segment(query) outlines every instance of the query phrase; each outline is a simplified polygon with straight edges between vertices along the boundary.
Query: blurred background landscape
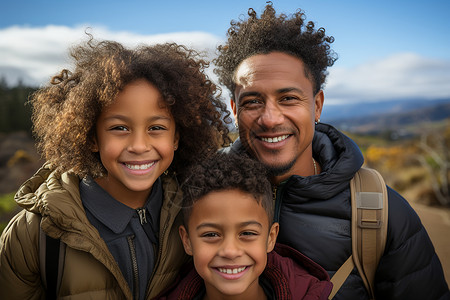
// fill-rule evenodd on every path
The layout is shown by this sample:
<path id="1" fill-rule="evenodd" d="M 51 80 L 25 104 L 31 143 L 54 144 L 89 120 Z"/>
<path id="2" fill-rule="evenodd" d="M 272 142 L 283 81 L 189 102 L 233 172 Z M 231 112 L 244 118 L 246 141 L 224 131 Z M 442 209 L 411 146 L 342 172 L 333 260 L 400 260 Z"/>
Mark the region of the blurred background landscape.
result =
<path id="1" fill-rule="evenodd" d="M 335 38 L 332 48 L 340 57 L 330 69 L 325 88 L 325 103 L 321 121 L 333 125 L 353 138 L 365 155 L 365 164 L 380 171 L 388 184 L 406 198 L 421 218 L 431 238 L 443 265 L 447 280 L 450 284 L 450 63 L 450 41 L 448 37 L 450 1 L 399 0 L 394 2 L 385 0 L 375 2 L 322 0 L 303 2 L 292 0 L 272 1 L 277 12 L 292 13 L 301 8 L 308 18 Z M 176 42 L 198 49 L 208 60 L 215 56 L 214 48 L 226 39 L 226 32 L 232 19 L 242 18 L 250 6 L 260 13 L 267 1 L 253 0 L 205 1 L 151 1 L 137 0 L 127 3 L 117 0 L 61 2 L 23 0 L 3 2 L 0 14 L 0 233 L 18 209 L 12 198 L 19 186 L 44 163 L 36 151 L 31 133 L 30 106 L 26 104 L 30 94 L 64 68 L 71 68 L 68 51 L 71 46 L 87 40 L 86 31 L 92 33 L 97 40 L 115 40 L 132 47 L 145 43 Z M 216 80 L 211 67 L 207 71 L 212 80 Z M 228 92 L 224 90 L 223 99 L 228 103 Z"/>

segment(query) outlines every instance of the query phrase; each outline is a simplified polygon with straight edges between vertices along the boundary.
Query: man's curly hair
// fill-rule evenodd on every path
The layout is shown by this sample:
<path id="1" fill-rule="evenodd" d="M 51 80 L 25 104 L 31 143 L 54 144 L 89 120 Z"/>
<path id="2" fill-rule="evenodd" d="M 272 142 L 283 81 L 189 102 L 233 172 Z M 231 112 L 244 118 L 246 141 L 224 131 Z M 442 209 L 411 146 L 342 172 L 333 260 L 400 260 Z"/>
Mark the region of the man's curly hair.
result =
<path id="1" fill-rule="evenodd" d="M 57 172 L 72 170 L 80 176 L 90 175 L 95 178 L 106 175 L 106 171 L 101 163 L 98 153 L 91 152 L 96 122 L 102 110 L 113 103 L 118 95 L 127 84 L 139 79 L 147 80 L 159 89 L 176 123 L 176 129 L 180 136 L 179 145 L 170 169 L 182 174 L 186 166 L 215 152 L 218 148 L 229 144 L 228 130 L 225 124 L 231 122 L 226 106 L 219 100 L 220 92 L 204 73 L 208 63 L 200 58 L 200 54 L 181 45 L 170 43 L 151 46 L 140 46 L 134 49 L 128 49 L 115 41 L 95 41 L 90 34 L 88 41 L 71 49 L 70 53 L 75 65 L 73 72 L 63 69 L 59 75 L 53 77 L 49 85 L 37 91 L 30 99 L 33 109 L 32 119 L 34 131 L 39 149 Z"/>
<path id="2" fill-rule="evenodd" d="M 245 155 L 241 155 L 230 153 L 219 152 L 196 165 L 192 166 L 189 172 L 190 176 L 182 183 L 183 197 L 183 215 L 184 223 L 187 224 L 193 204 L 199 199 L 212 192 L 236 189 L 249 194 L 253 196 L 259 205 L 260 203 L 268 214 L 269 222 L 272 222 L 273 216 L 273 205 L 271 185 L 268 179 L 267 171 L 261 163 Z"/>
<path id="3" fill-rule="evenodd" d="M 218 56 L 214 61 L 216 68 L 214 72 L 219 76 L 219 82 L 228 88 L 234 101 L 235 80 L 234 75 L 237 67 L 247 58 L 257 54 L 268 54 L 272 52 L 283 52 L 294 56 L 302 60 L 305 66 L 305 75 L 311 80 L 315 94 L 323 87 L 327 74 L 326 69 L 334 64 L 338 56 L 330 49 L 330 44 L 334 41 L 333 37 L 326 36 L 324 28 L 315 29 L 315 24 L 311 21 L 305 23 L 306 15 L 300 10 L 290 16 L 283 14 L 277 16 L 271 2 L 266 7 L 259 19 L 256 13 L 251 7 L 248 11 L 248 20 L 231 21 L 227 34 L 228 41 L 223 45 L 218 46 Z"/>

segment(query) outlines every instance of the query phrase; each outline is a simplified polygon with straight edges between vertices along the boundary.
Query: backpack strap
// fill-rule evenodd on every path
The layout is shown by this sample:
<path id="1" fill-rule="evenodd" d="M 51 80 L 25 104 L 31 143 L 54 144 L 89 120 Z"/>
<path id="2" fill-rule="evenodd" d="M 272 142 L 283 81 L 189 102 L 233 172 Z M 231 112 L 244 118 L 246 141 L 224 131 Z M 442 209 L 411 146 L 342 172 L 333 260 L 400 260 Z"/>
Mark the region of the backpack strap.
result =
<path id="1" fill-rule="evenodd" d="M 46 290 L 46 299 L 50 300 L 57 299 L 57 295 L 60 288 L 64 265 L 65 253 L 65 244 L 58 239 L 54 239 L 44 233 L 44 232 L 40 226 L 39 241 L 39 252 L 41 276 L 41 279 Z"/>
<path id="2" fill-rule="evenodd" d="M 334 286 L 329 299 L 331 299 L 337 292 L 355 266 L 359 273 L 369 294 L 370 299 L 375 299 L 374 294 L 374 285 L 375 273 L 380 259 L 384 252 L 387 236 L 388 214 L 388 204 L 387 189 L 384 181 L 381 175 L 375 170 L 367 168 L 361 168 L 355 175 L 350 182 L 352 214 L 352 254 L 346 262 L 335 274 L 331 280 Z"/>

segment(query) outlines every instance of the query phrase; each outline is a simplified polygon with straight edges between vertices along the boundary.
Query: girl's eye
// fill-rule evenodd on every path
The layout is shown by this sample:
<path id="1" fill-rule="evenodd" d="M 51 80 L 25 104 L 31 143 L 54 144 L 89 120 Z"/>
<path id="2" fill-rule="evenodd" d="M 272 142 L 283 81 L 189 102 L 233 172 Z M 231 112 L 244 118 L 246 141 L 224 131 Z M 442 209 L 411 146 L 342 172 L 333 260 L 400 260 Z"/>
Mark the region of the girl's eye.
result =
<path id="1" fill-rule="evenodd" d="M 153 126 L 149 128 L 149 131 L 152 131 L 165 130 L 165 128 L 161 126 Z"/>
<path id="2" fill-rule="evenodd" d="M 127 131 L 128 129 L 124 126 L 115 126 L 110 129 L 112 130 L 123 131 Z"/>

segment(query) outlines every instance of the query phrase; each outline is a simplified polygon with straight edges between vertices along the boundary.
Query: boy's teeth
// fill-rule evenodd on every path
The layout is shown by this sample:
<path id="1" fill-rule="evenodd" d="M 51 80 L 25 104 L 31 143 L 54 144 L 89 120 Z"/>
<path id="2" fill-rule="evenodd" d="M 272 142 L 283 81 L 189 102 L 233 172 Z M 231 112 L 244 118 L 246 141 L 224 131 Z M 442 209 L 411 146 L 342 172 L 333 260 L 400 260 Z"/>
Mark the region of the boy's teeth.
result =
<path id="1" fill-rule="evenodd" d="M 261 140 L 266 142 L 273 143 L 279 142 L 286 139 L 289 135 L 283 135 L 281 136 L 280 136 L 272 138 L 266 138 L 262 137 Z"/>
<path id="2" fill-rule="evenodd" d="M 240 268 L 228 269 L 222 268 L 218 268 L 218 269 L 221 273 L 232 274 L 236 274 L 241 272 L 245 270 L 246 267 L 242 267 Z"/>
<path id="3" fill-rule="evenodd" d="M 153 163 L 145 164 L 136 165 L 126 164 L 125 162 L 126 167 L 133 170 L 144 170 L 149 168 L 154 165 L 155 162 L 151 162 Z"/>

